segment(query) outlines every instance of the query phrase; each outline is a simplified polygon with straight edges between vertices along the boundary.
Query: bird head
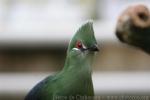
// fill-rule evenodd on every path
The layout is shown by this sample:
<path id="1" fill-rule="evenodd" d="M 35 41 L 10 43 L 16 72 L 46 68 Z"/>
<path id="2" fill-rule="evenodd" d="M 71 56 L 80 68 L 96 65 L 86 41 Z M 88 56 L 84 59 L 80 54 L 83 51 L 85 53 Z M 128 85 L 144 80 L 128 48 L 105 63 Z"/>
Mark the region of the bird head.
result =
<path id="1" fill-rule="evenodd" d="M 97 43 L 94 35 L 93 25 L 92 21 L 90 21 L 86 23 L 81 26 L 73 37 L 71 41 L 70 42 L 68 49 L 68 53 L 69 52 L 73 50 L 80 50 L 81 52 L 88 51 L 95 52 L 93 51 L 98 51 Z"/>
<path id="2" fill-rule="evenodd" d="M 94 24 L 90 21 L 86 23 L 81 26 L 73 37 L 71 41 L 70 42 L 67 52 L 67 59 L 69 59 L 69 62 L 73 62 L 76 63 L 76 61 L 80 61 L 83 62 L 81 61 L 86 60 L 92 57 L 96 51 L 98 51 L 97 43 L 94 35 L 93 25 Z"/>

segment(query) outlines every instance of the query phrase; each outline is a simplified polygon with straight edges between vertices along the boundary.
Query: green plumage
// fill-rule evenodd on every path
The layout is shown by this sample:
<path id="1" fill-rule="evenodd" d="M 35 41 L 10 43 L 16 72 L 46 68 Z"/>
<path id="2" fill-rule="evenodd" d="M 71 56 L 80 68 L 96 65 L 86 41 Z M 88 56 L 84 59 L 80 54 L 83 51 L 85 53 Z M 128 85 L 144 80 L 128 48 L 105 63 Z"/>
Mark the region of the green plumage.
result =
<path id="1" fill-rule="evenodd" d="M 91 69 L 92 61 L 94 54 L 94 52 L 98 50 L 96 46 L 96 40 L 94 36 L 93 25 L 92 27 L 92 22 L 87 22 L 78 30 L 73 38 L 70 43 L 67 51 L 67 55 L 64 67 L 60 72 L 52 76 L 50 76 L 45 79 L 36 85 L 29 93 L 26 97 L 25 100 L 69 100 L 70 96 L 71 97 L 75 98 L 72 100 L 76 100 L 76 99 L 80 100 L 80 96 L 94 96 L 94 93 L 92 79 L 91 75 L 92 71 Z M 77 43 L 80 42 L 79 44 Z"/>

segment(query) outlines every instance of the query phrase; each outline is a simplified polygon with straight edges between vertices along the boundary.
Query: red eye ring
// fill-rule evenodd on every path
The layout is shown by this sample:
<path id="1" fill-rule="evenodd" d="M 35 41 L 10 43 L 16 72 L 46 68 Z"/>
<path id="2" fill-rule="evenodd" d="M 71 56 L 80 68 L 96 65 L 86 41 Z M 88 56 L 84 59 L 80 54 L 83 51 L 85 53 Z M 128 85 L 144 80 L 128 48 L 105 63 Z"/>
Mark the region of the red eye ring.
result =
<path id="1" fill-rule="evenodd" d="M 83 47 L 81 41 L 77 41 L 76 44 L 76 48 L 80 48 L 79 49 Z"/>

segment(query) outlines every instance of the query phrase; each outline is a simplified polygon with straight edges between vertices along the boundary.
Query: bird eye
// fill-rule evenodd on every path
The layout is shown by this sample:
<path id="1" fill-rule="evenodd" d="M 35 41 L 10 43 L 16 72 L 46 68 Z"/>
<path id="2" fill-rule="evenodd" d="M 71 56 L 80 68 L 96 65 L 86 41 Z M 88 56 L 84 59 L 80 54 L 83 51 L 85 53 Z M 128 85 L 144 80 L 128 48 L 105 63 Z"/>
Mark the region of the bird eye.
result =
<path id="1" fill-rule="evenodd" d="M 76 48 L 80 49 L 81 48 L 83 47 L 81 41 L 77 41 L 76 44 Z"/>

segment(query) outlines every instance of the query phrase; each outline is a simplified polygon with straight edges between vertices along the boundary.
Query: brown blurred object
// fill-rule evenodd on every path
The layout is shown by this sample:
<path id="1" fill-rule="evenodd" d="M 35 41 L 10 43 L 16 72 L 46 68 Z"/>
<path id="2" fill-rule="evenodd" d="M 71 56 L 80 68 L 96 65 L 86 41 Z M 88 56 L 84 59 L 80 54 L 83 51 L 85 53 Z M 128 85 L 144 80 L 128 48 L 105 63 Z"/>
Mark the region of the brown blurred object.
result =
<path id="1" fill-rule="evenodd" d="M 134 5 L 130 6 L 122 12 L 122 13 L 119 17 L 117 24 L 116 30 L 116 34 L 120 41 L 121 41 L 130 45 L 132 45 L 142 49 L 143 50 L 148 53 L 150 53 L 150 12 L 148 8 L 144 5 L 140 4 L 136 5 Z"/>

